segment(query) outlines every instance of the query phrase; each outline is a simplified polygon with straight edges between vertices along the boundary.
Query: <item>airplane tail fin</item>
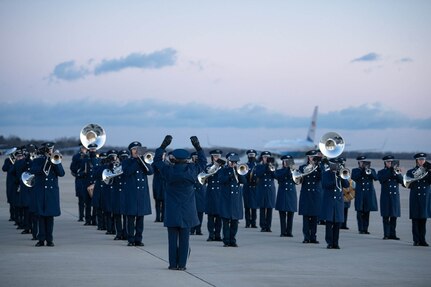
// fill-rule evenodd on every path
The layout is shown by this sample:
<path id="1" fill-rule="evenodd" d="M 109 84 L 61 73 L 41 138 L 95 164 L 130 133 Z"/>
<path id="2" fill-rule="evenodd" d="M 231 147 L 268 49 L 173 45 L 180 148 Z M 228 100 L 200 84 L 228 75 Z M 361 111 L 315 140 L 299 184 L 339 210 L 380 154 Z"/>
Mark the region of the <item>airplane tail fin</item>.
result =
<path id="1" fill-rule="evenodd" d="M 315 106 L 314 111 L 312 117 L 311 123 L 307 134 L 307 141 L 315 142 L 314 141 L 316 129 L 316 126 L 318 110 L 318 106 Z"/>

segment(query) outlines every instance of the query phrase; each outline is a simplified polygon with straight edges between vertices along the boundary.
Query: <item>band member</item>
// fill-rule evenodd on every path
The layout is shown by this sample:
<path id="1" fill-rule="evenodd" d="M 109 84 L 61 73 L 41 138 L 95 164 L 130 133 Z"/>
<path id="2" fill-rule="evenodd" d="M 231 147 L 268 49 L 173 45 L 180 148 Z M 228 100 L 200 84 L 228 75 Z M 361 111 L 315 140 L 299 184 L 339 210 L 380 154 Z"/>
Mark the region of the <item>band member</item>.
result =
<path id="1" fill-rule="evenodd" d="M 333 158 L 329 160 L 329 170 L 323 172 L 321 181 L 322 185 L 323 193 L 322 210 L 321 215 L 326 225 L 325 239 L 328 249 L 340 249 L 339 244 L 339 232 L 341 224 L 344 220 L 344 202 L 342 189 L 349 186 L 348 180 L 340 177 L 340 168 L 342 163 L 339 159 Z"/>
<path id="2" fill-rule="evenodd" d="M 114 221 L 115 230 L 116 234 L 114 240 L 127 240 L 127 216 L 121 213 L 125 210 L 125 180 L 124 173 L 123 173 L 113 178 L 113 183 L 111 184 L 115 187 L 113 188 L 112 203 L 112 209 Z M 129 154 L 127 150 L 123 150 L 118 153 L 119 159 L 121 164 L 127 159 L 129 158 Z"/>
<path id="3" fill-rule="evenodd" d="M 194 188 L 195 196 L 196 206 L 199 222 L 199 224 L 191 228 L 190 233 L 190 235 L 203 235 L 202 230 L 201 228 L 203 219 L 203 215 L 205 211 L 206 186 L 207 185 L 202 185 L 197 179 L 194 184 Z M 198 158 L 198 153 L 196 152 L 192 152 L 191 155 L 192 158 L 192 162 L 196 164 L 200 167 L 199 165 Z"/>
<path id="4" fill-rule="evenodd" d="M 383 221 L 384 240 L 390 239 L 399 240 L 396 234 L 397 217 L 401 217 L 399 184 L 403 184 L 403 177 L 399 169 L 399 161 L 395 161 L 393 155 L 387 155 L 382 158 L 384 162 L 384 168 L 378 171 L 378 178 L 381 185 L 380 202 L 380 211 Z"/>
<path id="5" fill-rule="evenodd" d="M 102 174 L 104 169 L 106 168 L 112 171 L 116 169 L 120 164 L 120 163 L 116 149 L 112 149 L 107 152 L 107 157 L 105 162 L 106 164 L 104 168 L 99 168 L 97 174 L 96 179 L 96 183 L 100 183 L 101 187 L 101 208 L 103 213 L 103 217 L 106 227 L 106 235 L 112 235 L 116 234 L 114 225 L 113 212 L 113 207 L 112 200 L 116 185 L 113 184 L 113 178 L 111 182 L 104 182 L 102 179 Z"/>
<path id="6" fill-rule="evenodd" d="M 88 154 L 86 154 L 81 162 L 81 165 L 79 171 L 79 176 L 81 173 L 84 178 L 84 184 L 83 193 L 85 208 L 85 221 L 84 225 L 97 225 L 96 220 L 96 213 L 92 206 L 92 197 L 94 188 L 95 180 L 95 169 L 97 169 L 100 164 L 100 161 L 97 157 L 97 151 L 98 145 L 94 143 L 88 144 Z"/>
<path id="7" fill-rule="evenodd" d="M 223 168 L 219 171 L 220 175 L 220 183 L 222 184 L 220 206 L 220 213 L 223 223 L 223 237 L 224 247 L 238 247 L 236 239 L 236 235 L 238 230 L 238 221 L 243 218 L 242 186 L 240 185 L 246 182 L 245 176 L 238 173 L 237 169 L 240 158 L 237 154 L 232 154 L 227 158 L 228 162 L 227 166 Z"/>
<path id="8" fill-rule="evenodd" d="M 128 246 L 143 246 L 142 239 L 143 239 L 142 235 L 144 230 L 144 216 L 151 214 L 151 205 L 149 193 L 148 176 L 153 174 L 153 169 L 151 165 L 146 163 L 138 153 L 138 147 L 142 147 L 140 142 L 135 141 L 128 145 L 131 154 L 131 158 L 127 159 L 122 162 L 122 167 L 125 180 L 125 213 L 127 216 L 128 228 L 127 226 L 128 238 Z"/>
<path id="9" fill-rule="evenodd" d="M 260 157 L 262 162 L 256 166 L 255 171 L 256 176 L 258 181 L 257 188 L 257 202 L 260 209 L 259 215 L 260 217 L 260 222 L 261 232 L 271 232 L 272 219 L 272 215 L 273 209 L 275 205 L 276 194 L 274 181 L 275 161 L 274 157 L 272 157 L 269 151 L 262 152 Z"/>
<path id="10" fill-rule="evenodd" d="M 429 246 L 425 239 L 427 218 L 431 217 L 431 187 L 430 189 L 431 181 L 431 164 L 425 160 L 427 156 L 425 153 L 418 153 L 413 156 L 416 162 L 415 168 L 408 170 L 406 174 L 407 179 L 408 178 L 412 180 L 405 186 L 410 189 L 409 204 L 409 216 L 412 221 L 412 230 L 414 246 Z"/>
<path id="11" fill-rule="evenodd" d="M 108 168 L 108 161 L 106 152 L 101 152 L 98 157 L 100 161 L 98 166 L 94 170 L 94 174 L 95 180 L 93 194 L 91 202 L 92 207 L 96 215 L 97 220 L 97 230 L 106 230 L 107 226 L 105 216 L 105 209 L 103 204 L 105 192 L 105 189 L 107 189 L 107 185 L 102 181 L 102 174 L 104 169 Z"/>
<path id="12" fill-rule="evenodd" d="M 245 225 L 246 228 L 257 228 L 256 224 L 258 203 L 257 205 L 257 178 L 255 172 L 255 168 L 257 164 L 256 157 L 257 157 L 257 153 L 254 149 L 246 150 L 246 153 L 248 160 L 247 164 L 249 168 L 248 172 L 246 175 L 246 182 L 243 186 L 243 193 Z"/>
<path id="13" fill-rule="evenodd" d="M 320 215 L 322 199 L 321 176 L 321 170 L 319 166 L 320 157 L 317 156 L 318 154 L 316 150 L 311 150 L 306 153 L 307 159 L 307 163 L 299 167 L 299 173 L 302 174 L 301 179 L 302 183 L 300 192 L 299 205 L 299 215 L 303 215 L 303 232 L 304 238 L 303 243 L 313 243 L 318 244 L 317 237 L 317 226 L 318 216 Z"/>
<path id="14" fill-rule="evenodd" d="M 345 188 L 343 188 L 343 192 L 344 196 L 343 195 L 344 201 L 344 221 L 341 225 L 340 229 L 348 230 L 351 229 L 347 226 L 348 214 L 349 209 L 351 206 L 351 202 L 355 196 L 355 182 L 351 180 L 351 178 L 347 181 L 349 181 L 349 187 Z M 343 157 L 339 157 L 340 162 L 345 166 L 346 159 Z"/>
<path id="15" fill-rule="evenodd" d="M 366 161 L 366 156 L 362 155 L 356 158 L 358 161 L 358 168 L 353 168 L 351 178 L 356 183 L 355 210 L 357 211 L 357 215 L 358 229 L 360 234 L 370 234 L 368 230 L 370 213 L 372 211 L 378 211 L 377 200 L 373 181 L 377 181 L 378 179 L 376 171 L 370 167 L 371 163 L 370 161 Z"/>
<path id="16" fill-rule="evenodd" d="M 16 219 L 15 213 L 15 209 L 13 197 L 16 190 L 18 188 L 17 183 L 15 176 L 11 173 L 15 160 L 15 156 L 16 148 L 13 148 L 9 150 L 10 152 L 9 156 L 5 158 L 4 165 L 3 163 L 2 170 L 7 173 L 6 182 L 6 189 L 7 203 L 9 203 L 10 209 L 9 207 L 10 215 L 9 221 L 15 221 Z"/>
<path id="17" fill-rule="evenodd" d="M 37 213 L 39 217 L 39 226 L 38 241 L 35 246 L 44 246 L 45 240 L 47 246 L 54 246 L 53 237 L 54 217 L 61 215 L 60 206 L 60 198 L 58 181 L 58 177 L 63 177 L 65 172 L 61 163 L 62 162 L 55 164 L 51 162 L 51 156 L 53 152 L 54 143 L 49 142 L 42 145 L 45 154 L 43 156 L 39 157 L 34 160 L 29 172 L 35 176 L 33 190 L 36 194 Z"/>
<path id="18" fill-rule="evenodd" d="M 187 259 L 189 252 L 189 244 L 190 228 L 197 225 L 199 222 L 197 215 L 195 196 L 193 187 L 199 172 L 203 170 L 206 164 L 206 158 L 197 138 L 193 135 L 190 139 L 198 154 L 198 160 L 199 164 L 189 163 L 190 156 L 189 152 L 183 149 L 175 149 L 172 153 L 173 157 L 173 164 L 168 164 L 162 160 L 162 156 L 166 148 L 172 142 L 172 137 L 168 134 L 164 139 L 161 145 L 156 151 L 154 159 L 155 166 L 158 168 L 167 183 L 167 187 L 165 195 L 165 211 L 164 226 L 168 228 L 169 254 L 169 270 L 186 270 Z"/>
<path id="19" fill-rule="evenodd" d="M 294 213 L 297 212 L 297 196 L 296 185 L 292 177 L 292 170 L 294 163 L 294 159 L 289 155 L 285 155 L 281 157 L 282 163 L 282 168 L 275 171 L 275 178 L 278 182 L 278 189 L 275 209 L 279 211 L 280 223 L 280 237 L 293 237 L 292 232 Z"/>
<path id="20" fill-rule="evenodd" d="M 154 162 L 152 163 L 154 171 L 152 185 L 153 197 L 155 204 L 156 217 L 155 222 L 163 222 L 164 218 L 164 195 L 166 188 L 166 182 L 162 176 L 161 176 L 160 172 L 155 166 Z M 162 160 L 164 161 L 165 160 L 166 152 L 162 154 Z"/>
<path id="21" fill-rule="evenodd" d="M 207 241 L 222 241 L 221 236 L 221 232 L 222 222 L 219 211 L 220 207 L 220 200 L 221 184 L 220 184 L 218 172 L 216 170 L 212 175 L 207 178 L 207 183 L 206 204 L 205 208 L 207 215 L 207 227 L 209 234 Z M 223 160 L 221 160 L 222 150 L 217 149 L 210 151 L 211 163 L 205 167 L 205 172 L 209 172 L 210 168 L 214 168 L 217 170 L 223 165 Z"/>
<path id="22" fill-rule="evenodd" d="M 75 178 L 75 194 L 78 199 L 79 222 L 84 222 L 85 196 L 87 192 L 84 186 L 85 184 L 85 180 L 83 174 L 79 172 L 81 165 L 81 161 L 86 157 L 87 153 L 87 149 L 79 141 L 80 151 L 74 155 L 73 154 L 72 161 L 70 167 L 71 173 Z"/>

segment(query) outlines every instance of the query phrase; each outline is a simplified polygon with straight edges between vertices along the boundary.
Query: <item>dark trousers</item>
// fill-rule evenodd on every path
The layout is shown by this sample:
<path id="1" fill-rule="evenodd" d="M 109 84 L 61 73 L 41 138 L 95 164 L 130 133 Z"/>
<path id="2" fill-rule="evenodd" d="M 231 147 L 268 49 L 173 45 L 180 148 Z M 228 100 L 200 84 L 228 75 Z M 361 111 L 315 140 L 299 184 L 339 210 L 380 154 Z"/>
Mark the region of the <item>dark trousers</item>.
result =
<path id="1" fill-rule="evenodd" d="M 332 247 L 338 247 L 339 245 L 339 235 L 340 227 L 341 223 L 338 222 L 326 221 L 326 225 L 325 240 L 328 245 Z"/>
<path id="2" fill-rule="evenodd" d="M 392 238 L 396 237 L 396 233 L 397 217 L 383 217 L 383 223 L 384 237 Z"/>
<path id="3" fill-rule="evenodd" d="M 15 209 L 15 222 L 18 227 L 17 228 L 17 229 L 21 229 L 23 228 L 24 216 L 24 211 L 23 207 L 19 206 L 20 207 L 16 206 Z"/>
<path id="4" fill-rule="evenodd" d="M 271 229 L 272 219 L 272 215 L 273 209 L 271 208 L 260 208 L 260 214 L 259 212 L 260 220 L 260 227 L 265 231 L 270 231 Z"/>
<path id="5" fill-rule="evenodd" d="M 78 195 L 78 203 L 79 215 L 79 219 L 80 221 L 84 220 L 85 201 L 84 197 L 80 195 Z"/>
<path id="6" fill-rule="evenodd" d="M 212 215 L 208 214 L 208 218 L 207 227 L 209 234 L 209 238 L 214 239 L 220 239 L 221 237 L 221 233 L 222 221 L 219 215 Z"/>
<path id="7" fill-rule="evenodd" d="M 347 224 L 348 212 L 349 208 L 348 207 L 344 207 L 344 221 L 341 226 L 341 228 L 347 229 L 345 228 L 347 228 Z"/>
<path id="8" fill-rule="evenodd" d="M 426 232 L 426 225 L 427 219 L 425 218 L 417 219 L 413 218 L 412 221 L 412 227 L 413 239 L 414 243 L 420 243 L 418 244 L 424 243 L 426 242 L 425 238 Z"/>
<path id="9" fill-rule="evenodd" d="M 114 227 L 113 217 L 112 212 L 106 212 L 106 210 L 103 214 L 104 222 L 105 220 L 106 226 L 107 234 L 115 234 Z"/>
<path id="10" fill-rule="evenodd" d="M 24 207 L 23 208 L 23 222 L 22 227 L 25 229 L 23 230 L 29 231 L 31 228 L 31 222 L 29 208 L 28 206 Z"/>
<path id="11" fill-rule="evenodd" d="M 164 200 L 157 200 L 156 198 L 155 203 L 156 217 L 155 221 L 158 222 L 163 222 L 164 218 Z"/>
<path id="12" fill-rule="evenodd" d="M 96 222 L 96 212 L 94 208 L 92 208 L 91 199 L 89 195 L 87 194 L 85 198 L 85 223 L 88 224 L 95 224 Z"/>
<path id="13" fill-rule="evenodd" d="M 245 213 L 244 215 L 246 224 L 246 228 L 251 227 L 256 227 L 257 211 L 257 209 L 251 208 L 245 208 Z"/>
<path id="14" fill-rule="evenodd" d="M 197 225 L 191 228 L 190 233 L 192 234 L 196 233 L 197 234 L 202 234 L 201 228 L 203 219 L 203 212 L 198 212 L 198 218 L 200 223 Z"/>
<path id="15" fill-rule="evenodd" d="M 114 223 L 115 229 L 115 233 L 117 238 L 121 238 L 125 237 L 126 228 L 125 227 L 123 224 L 122 215 L 120 214 L 113 214 Z"/>
<path id="16" fill-rule="evenodd" d="M 100 208 L 93 207 L 96 213 L 97 221 L 98 230 L 105 230 L 106 228 L 106 223 L 104 211 Z"/>
<path id="17" fill-rule="evenodd" d="M 317 223 L 318 219 L 317 216 L 305 216 L 304 214 L 303 219 L 303 230 L 304 240 L 313 241 L 315 241 L 317 237 L 316 235 L 317 229 Z"/>
<path id="18" fill-rule="evenodd" d="M 189 238 L 190 228 L 168 227 L 168 236 L 169 268 L 185 268 L 186 266 L 188 256 L 189 252 Z"/>
<path id="19" fill-rule="evenodd" d="M 128 225 L 127 229 L 128 233 L 128 242 L 131 243 L 138 243 L 142 242 L 143 236 L 142 236 L 144 228 L 144 217 L 142 216 L 132 216 L 128 215 L 127 217 Z"/>
<path id="20" fill-rule="evenodd" d="M 238 224 L 239 220 L 233 219 L 222 218 L 223 224 L 223 241 L 225 245 L 235 245 L 236 243 L 236 236 L 238 229 Z"/>
<path id="21" fill-rule="evenodd" d="M 367 212 L 357 211 L 357 216 L 358 228 L 359 232 L 368 232 L 369 222 L 370 213 L 369 211 Z"/>
<path id="22" fill-rule="evenodd" d="M 31 228 L 32 235 L 33 239 L 37 239 L 37 237 L 39 230 L 39 220 L 38 215 L 34 212 L 30 212 Z"/>
<path id="23" fill-rule="evenodd" d="M 9 221 L 13 221 L 15 220 L 15 216 L 14 207 L 12 204 L 9 204 L 9 209 L 10 217 Z"/>
<path id="24" fill-rule="evenodd" d="M 54 217 L 52 216 L 39 216 L 39 228 L 38 239 L 39 241 L 43 241 L 52 242 L 53 240 Z"/>
<path id="25" fill-rule="evenodd" d="M 280 228 L 281 230 L 280 234 L 283 235 L 288 235 L 292 236 L 292 228 L 293 224 L 294 212 L 291 212 L 279 211 L 280 221 Z"/>

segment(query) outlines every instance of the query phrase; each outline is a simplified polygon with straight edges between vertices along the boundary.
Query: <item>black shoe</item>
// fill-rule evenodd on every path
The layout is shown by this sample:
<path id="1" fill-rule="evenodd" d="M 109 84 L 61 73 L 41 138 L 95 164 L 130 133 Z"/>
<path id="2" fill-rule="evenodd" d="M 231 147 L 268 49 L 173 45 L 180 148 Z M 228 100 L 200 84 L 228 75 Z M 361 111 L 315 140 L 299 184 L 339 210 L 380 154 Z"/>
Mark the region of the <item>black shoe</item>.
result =
<path id="1" fill-rule="evenodd" d="M 187 268 L 185 267 L 178 267 L 177 270 L 180 271 L 186 271 Z"/>
<path id="2" fill-rule="evenodd" d="M 37 240 L 37 238 L 36 237 L 32 237 L 31 241 L 32 240 Z"/>
<path id="3" fill-rule="evenodd" d="M 280 234 L 280 237 L 287 237 L 287 235 L 285 234 Z"/>
<path id="4" fill-rule="evenodd" d="M 317 244 L 319 244 L 319 241 L 315 240 L 310 240 L 310 243 Z"/>
<path id="5" fill-rule="evenodd" d="M 250 224 L 246 224 L 245 227 L 246 228 L 250 228 Z"/>
<path id="6" fill-rule="evenodd" d="M 347 230 L 349 230 L 349 227 L 345 226 L 341 226 L 343 227 L 340 227 L 340 229 Z"/>
<path id="7" fill-rule="evenodd" d="M 44 246 L 44 241 L 39 241 L 34 245 L 37 247 Z"/>
<path id="8" fill-rule="evenodd" d="M 428 243 L 424 241 L 425 242 L 420 242 L 419 245 L 420 246 L 428 247 L 430 245 Z"/>
<path id="9" fill-rule="evenodd" d="M 259 232 L 266 232 L 266 229 L 265 228 L 261 228 L 261 231 Z"/>
<path id="10" fill-rule="evenodd" d="M 55 246 L 53 242 L 52 241 L 48 241 L 46 245 L 46 246 L 53 247 Z"/>
<path id="11" fill-rule="evenodd" d="M 308 240 L 303 240 L 302 244 L 303 243 L 310 243 L 310 241 Z"/>
<path id="12" fill-rule="evenodd" d="M 332 249 L 333 247 L 333 246 L 328 244 L 327 247 L 327 249 Z"/>
<path id="13" fill-rule="evenodd" d="M 83 218 L 79 218 L 78 221 L 79 222 L 83 222 L 84 221 Z"/>
<path id="14" fill-rule="evenodd" d="M 289 233 L 285 235 L 288 237 L 293 237 L 293 235 Z"/>
<path id="15" fill-rule="evenodd" d="M 169 266 L 168 269 L 171 270 L 178 270 L 178 268 L 176 267 Z"/>
<path id="16" fill-rule="evenodd" d="M 196 232 L 196 235 L 202 235 L 204 234 L 200 231 Z"/>
<path id="17" fill-rule="evenodd" d="M 120 236 L 116 236 L 115 235 L 114 240 L 121 240 L 121 237 Z"/>
<path id="18" fill-rule="evenodd" d="M 335 245 L 334 244 L 333 249 L 340 249 L 339 245 Z"/>
<path id="19" fill-rule="evenodd" d="M 134 243 L 132 242 L 130 242 L 126 245 L 129 246 L 134 246 Z"/>
<path id="20" fill-rule="evenodd" d="M 391 239 L 389 237 L 385 236 L 381 239 L 386 240 Z"/>
<path id="21" fill-rule="evenodd" d="M 366 231 L 365 230 L 364 234 L 370 234 L 370 232 Z"/>
<path id="22" fill-rule="evenodd" d="M 419 242 L 415 242 L 414 241 L 413 246 L 420 246 Z"/>
<path id="23" fill-rule="evenodd" d="M 20 233 L 23 234 L 30 234 L 31 233 L 30 230 L 26 229 L 27 230 L 24 230 Z"/>
<path id="24" fill-rule="evenodd" d="M 391 236 L 390 238 L 389 236 L 389 239 L 396 240 L 400 240 L 400 238 L 395 236 Z"/>
<path id="25" fill-rule="evenodd" d="M 216 240 L 212 237 L 210 237 L 206 240 L 209 241 L 207 242 L 214 241 Z"/>
<path id="26" fill-rule="evenodd" d="M 266 232 L 272 232 L 272 231 L 269 227 L 268 229 L 267 227 Z"/>
<path id="27" fill-rule="evenodd" d="M 237 247 L 239 246 L 235 243 L 234 243 L 229 246 L 233 247 Z"/>
<path id="28" fill-rule="evenodd" d="M 194 235 L 196 233 L 194 231 L 190 231 L 190 235 Z"/>
<path id="29" fill-rule="evenodd" d="M 216 236 L 214 240 L 215 241 L 222 241 L 222 238 L 217 236 Z"/>
<path id="30" fill-rule="evenodd" d="M 135 242 L 134 245 L 137 246 L 143 246 L 145 245 L 141 242 Z"/>
<path id="31" fill-rule="evenodd" d="M 224 244 L 223 247 L 229 247 L 229 244 Z"/>
<path id="32" fill-rule="evenodd" d="M 92 225 L 88 222 L 85 222 L 84 225 L 85 226 L 89 226 Z"/>
<path id="33" fill-rule="evenodd" d="M 257 226 L 255 225 L 251 225 L 251 228 L 257 228 Z"/>

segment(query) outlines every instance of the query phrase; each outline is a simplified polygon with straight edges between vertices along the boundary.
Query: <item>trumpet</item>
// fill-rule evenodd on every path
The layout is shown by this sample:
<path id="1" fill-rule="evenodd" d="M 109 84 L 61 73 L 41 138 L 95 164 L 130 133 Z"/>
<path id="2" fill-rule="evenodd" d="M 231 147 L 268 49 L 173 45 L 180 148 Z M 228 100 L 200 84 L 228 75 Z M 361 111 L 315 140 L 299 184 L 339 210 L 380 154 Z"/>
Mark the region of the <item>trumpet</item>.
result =
<path id="1" fill-rule="evenodd" d="M 344 179 L 349 180 L 351 176 L 351 173 L 349 169 L 344 167 L 345 166 L 341 166 L 341 168 L 339 170 L 339 174 L 342 179 Z"/>
<path id="2" fill-rule="evenodd" d="M 62 161 L 63 156 L 62 155 L 59 151 L 60 150 L 56 150 L 51 154 L 50 159 L 51 163 L 56 164 L 60 164 Z"/>

